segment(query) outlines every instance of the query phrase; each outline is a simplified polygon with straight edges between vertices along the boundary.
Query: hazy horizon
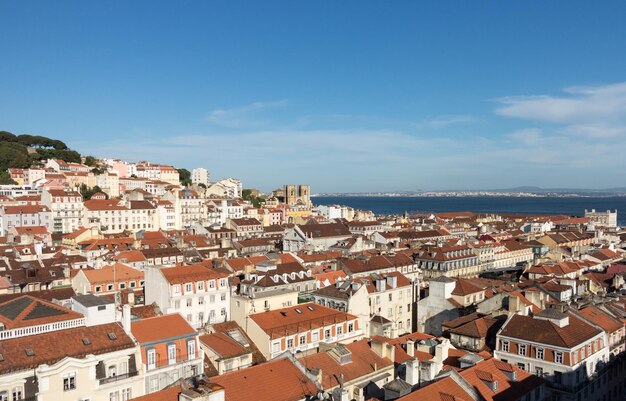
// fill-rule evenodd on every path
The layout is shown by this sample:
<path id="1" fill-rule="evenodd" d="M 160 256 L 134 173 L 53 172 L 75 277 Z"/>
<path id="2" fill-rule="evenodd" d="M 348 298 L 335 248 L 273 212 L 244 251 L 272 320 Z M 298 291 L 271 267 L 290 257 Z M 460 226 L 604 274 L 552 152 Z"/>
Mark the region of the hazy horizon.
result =
<path id="1" fill-rule="evenodd" d="M 364 2 L 189 2 L 173 5 L 162 2 L 62 2 L 4 1 L 0 3 L 0 38 L 1 65 L 0 130 L 46 136 L 62 140 L 82 154 L 166 163 L 189 169 L 205 166 L 214 178 L 238 177 L 246 187 L 270 190 L 286 183 L 309 183 L 314 193 L 507 188 L 525 186 L 556 188 L 608 188 L 624 186 L 626 132 L 626 25 L 622 20 L 626 3 L 612 0 L 602 4 L 540 1 L 479 3 L 397 1 L 392 3 Z"/>

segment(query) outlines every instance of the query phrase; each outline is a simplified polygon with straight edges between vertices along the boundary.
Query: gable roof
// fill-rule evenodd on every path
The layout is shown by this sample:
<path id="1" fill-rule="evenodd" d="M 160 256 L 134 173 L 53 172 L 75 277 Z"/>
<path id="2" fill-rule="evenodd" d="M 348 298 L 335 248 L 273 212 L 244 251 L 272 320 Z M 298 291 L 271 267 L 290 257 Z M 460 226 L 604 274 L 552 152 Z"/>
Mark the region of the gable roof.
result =
<path id="1" fill-rule="evenodd" d="M 568 326 L 560 327 L 549 320 L 534 318 L 529 316 L 513 315 L 509 321 L 504 326 L 500 333 L 503 336 L 556 346 L 567 348 L 572 348 L 595 336 L 602 332 L 572 314 L 568 312 L 569 322 Z"/>
<path id="2" fill-rule="evenodd" d="M 344 382 L 348 382 L 378 371 L 387 367 L 393 366 L 393 361 L 386 357 L 384 359 L 371 349 L 366 338 L 343 346 L 352 354 L 351 361 L 342 365 L 336 359 L 331 356 L 329 351 L 321 352 L 304 357 L 299 360 L 309 369 L 316 368 L 321 369 L 322 373 L 322 387 L 326 390 L 340 385 L 339 378 L 343 375 Z"/>
<path id="3" fill-rule="evenodd" d="M 44 300 L 28 295 L 24 295 L 17 298 L 0 303 L 0 323 L 4 324 L 6 329 L 11 329 L 32 326 L 67 320 L 81 319 L 83 315 L 79 313 Z"/>
<path id="4" fill-rule="evenodd" d="M 211 378 L 212 382 L 224 387 L 226 394 L 226 400 L 247 401 L 297 401 L 312 398 L 318 391 L 317 386 L 295 366 L 293 362 L 287 358 L 271 360 L 266 363 Z"/>
<path id="5" fill-rule="evenodd" d="M 3 357 L 0 361 L 0 374 L 36 368 L 43 364 L 53 365 L 67 357 L 80 359 L 90 355 L 99 355 L 125 349 L 131 349 L 135 347 L 133 340 L 125 333 L 120 324 L 116 323 L 69 329 L 47 333 L 39 334 L 35 336 L 22 337 L 0 341 L 0 353 Z M 27 355 L 26 350 L 32 350 L 32 355 Z M 90 340 L 85 343 L 84 339 Z"/>
<path id="6" fill-rule="evenodd" d="M 161 341 L 171 338 L 192 336 L 197 333 L 179 313 L 174 314 L 158 316 L 150 318 L 139 320 L 131 323 L 131 331 L 133 335 L 139 343 L 143 344 Z"/>

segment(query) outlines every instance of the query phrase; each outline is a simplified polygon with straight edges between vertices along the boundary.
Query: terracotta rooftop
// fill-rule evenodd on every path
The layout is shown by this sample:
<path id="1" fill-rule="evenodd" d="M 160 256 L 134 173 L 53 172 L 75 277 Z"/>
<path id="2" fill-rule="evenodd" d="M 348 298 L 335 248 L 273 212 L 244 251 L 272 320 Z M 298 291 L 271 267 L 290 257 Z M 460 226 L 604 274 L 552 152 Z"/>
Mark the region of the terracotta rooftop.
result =
<path id="1" fill-rule="evenodd" d="M 202 264 L 193 264 L 195 265 L 179 266 L 161 269 L 161 272 L 169 284 L 178 284 L 189 283 L 198 281 L 219 279 L 228 277 L 228 274 L 224 271 L 207 267 Z"/>
<path id="2" fill-rule="evenodd" d="M 393 366 L 393 362 L 388 358 L 383 358 L 371 349 L 366 338 L 343 346 L 351 353 L 351 361 L 342 365 L 326 351 L 307 356 L 300 359 L 303 365 L 309 369 L 316 368 L 321 369 L 322 373 L 322 385 L 324 389 L 329 389 L 339 385 L 339 379 L 342 375 L 345 382 L 351 381 L 370 374 L 388 367 Z"/>
<path id="3" fill-rule="evenodd" d="M 505 324 L 500 333 L 502 336 L 567 348 L 572 348 L 595 336 L 602 332 L 594 327 L 569 313 L 569 325 L 561 327 L 549 320 L 534 318 L 529 316 L 515 315 Z"/>
<path id="4" fill-rule="evenodd" d="M 226 395 L 226 400 L 247 401 L 297 401 L 311 398 L 317 394 L 318 390 L 315 384 L 309 379 L 288 359 L 276 359 L 266 363 L 211 378 L 211 380 L 225 389 Z"/>
<path id="5" fill-rule="evenodd" d="M 80 359 L 90 355 L 99 355 L 125 349 L 131 349 L 135 347 L 133 340 L 127 335 L 118 323 L 105 324 L 87 327 L 82 327 L 6 340 L 0 341 L 0 354 L 4 357 L 0 358 L 0 374 L 36 368 L 43 364 L 52 365 L 67 357 Z"/>
<path id="6" fill-rule="evenodd" d="M 121 263 L 116 263 L 112 265 L 105 266 L 100 269 L 86 269 L 82 271 L 91 284 L 98 284 L 111 283 L 115 280 L 117 282 L 123 281 L 142 280 L 144 279 L 144 273 L 140 271 Z"/>
<path id="7" fill-rule="evenodd" d="M 307 303 L 289 307 L 250 315 L 250 318 L 262 329 L 270 335 L 275 332 L 282 333 L 286 331 L 297 330 L 302 327 L 321 327 L 335 322 L 339 322 L 356 319 L 355 316 L 313 303 Z"/>
<path id="8" fill-rule="evenodd" d="M 4 325 L 5 329 L 12 329 L 46 324 L 61 321 L 78 319 L 83 318 L 83 315 L 53 303 L 27 295 L 22 295 L 20 297 L 0 303 L 0 322 Z"/>
<path id="9" fill-rule="evenodd" d="M 131 323 L 131 331 L 133 335 L 139 343 L 143 344 L 163 341 L 170 338 L 185 336 L 192 336 L 197 333 L 179 313 L 159 316 L 140 320 Z"/>

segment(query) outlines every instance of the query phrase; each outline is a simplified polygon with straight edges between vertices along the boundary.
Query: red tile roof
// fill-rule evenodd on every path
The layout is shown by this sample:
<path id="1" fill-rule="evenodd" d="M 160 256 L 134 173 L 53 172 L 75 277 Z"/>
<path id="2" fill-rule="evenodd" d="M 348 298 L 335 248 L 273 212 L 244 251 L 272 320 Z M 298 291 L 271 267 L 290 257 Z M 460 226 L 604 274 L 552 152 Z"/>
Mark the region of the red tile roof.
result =
<path id="1" fill-rule="evenodd" d="M 125 349 L 133 349 L 136 345 L 117 322 L 108 324 L 76 328 L 0 341 L 0 353 L 3 357 L 0 361 L 0 374 L 36 368 L 43 364 L 52 365 L 67 357 L 80 359 L 90 355 L 99 355 Z M 27 355 L 26 350 L 33 350 L 32 355 Z M 89 339 L 86 345 L 84 339 Z"/>
<path id="2" fill-rule="evenodd" d="M 136 321 L 131 323 L 131 332 L 138 342 L 142 344 L 160 341 L 175 337 L 186 336 L 191 336 L 197 333 L 181 315 L 175 312 L 174 314 L 159 316 Z"/>
<path id="3" fill-rule="evenodd" d="M 295 401 L 312 398 L 318 391 L 316 385 L 308 378 L 288 359 L 276 359 L 266 363 L 211 378 L 211 381 L 225 388 L 226 400 L 241 401 Z"/>

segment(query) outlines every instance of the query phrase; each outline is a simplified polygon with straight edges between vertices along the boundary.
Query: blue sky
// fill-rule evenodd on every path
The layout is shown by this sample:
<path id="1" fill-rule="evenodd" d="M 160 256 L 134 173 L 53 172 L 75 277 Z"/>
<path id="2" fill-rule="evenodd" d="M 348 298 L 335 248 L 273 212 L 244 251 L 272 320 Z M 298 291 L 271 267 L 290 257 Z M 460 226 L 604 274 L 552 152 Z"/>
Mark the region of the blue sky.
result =
<path id="1" fill-rule="evenodd" d="M 525 185 L 596 188 L 626 186 L 624 147 L 626 143 L 626 2 L 540 1 L 429 2 L 309 1 L 218 2 L 108 1 L 0 1 L 0 129 L 60 138 L 82 153 L 133 160 L 147 159 L 187 168 L 206 167 L 214 178 L 240 177 L 246 186 L 269 190 L 288 182 L 312 184 L 313 192 L 339 192 L 438 189 L 497 188 Z"/>

